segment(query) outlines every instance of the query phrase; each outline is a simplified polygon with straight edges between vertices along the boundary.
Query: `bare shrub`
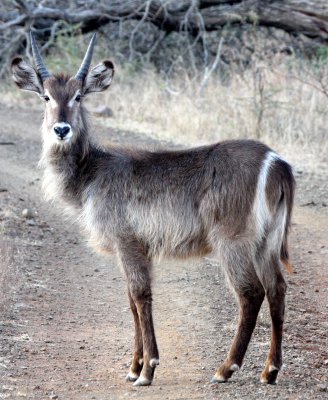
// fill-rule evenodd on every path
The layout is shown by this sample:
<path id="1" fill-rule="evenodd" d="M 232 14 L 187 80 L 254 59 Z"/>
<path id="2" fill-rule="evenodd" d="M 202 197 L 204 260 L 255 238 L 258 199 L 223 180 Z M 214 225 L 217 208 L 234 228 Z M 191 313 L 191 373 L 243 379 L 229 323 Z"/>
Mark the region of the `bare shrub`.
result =
<path id="1" fill-rule="evenodd" d="M 295 52 L 312 55 L 327 41 L 327 9 L 325 0 L 307 0 L 300 3 L 293 0 L 263 2 L 263 1 L 194 0 L 190 1 L 180 0 L 173 1 L 163 0 L 98 1 L 90 0 L 83 1 L 73 0 L 66 2 L 62 0 L 1 0 L 0 5 L 0 77 L 5 73 L 7 62 L 19 51 L 26 51 L 26 56 L 30 54 L 28 43 L 28 32 L 31 28 L 43 44 L 43 50 L 50 48 L 58 34 L 70 25 L 78 26 L 81 32 L 89 32 L 96 29 L 105 35 L 109 46 L 122 56 L 122 63 L 126 57 L 140 61 L 151 60 L 162 69 L 174 69 L 175 58 L 180 58 L 193 69 L 202 65 L 208 68 L 208 62 L 215 57 L 218 43 L 224 37 L 223 57 L 227 65 L 236 62 L 241 66 L 248 65 L 257 42 L 261 42 L 262 53 L 267 59 L 270 55 L 283 52 L 289 54 Z M 75 37 L 78 33 L 73 30 L 69 34 Z"/>

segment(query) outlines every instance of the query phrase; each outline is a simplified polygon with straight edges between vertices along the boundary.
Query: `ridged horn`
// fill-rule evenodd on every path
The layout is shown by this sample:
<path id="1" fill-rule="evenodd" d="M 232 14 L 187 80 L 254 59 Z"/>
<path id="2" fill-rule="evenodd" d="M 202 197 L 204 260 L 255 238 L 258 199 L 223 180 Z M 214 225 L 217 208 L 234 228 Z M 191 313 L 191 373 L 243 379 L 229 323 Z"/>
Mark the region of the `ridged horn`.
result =
<path id="1" fill-rule="evenodd" d="M 37 70 L 40 76 L 42 81 L 43 81 L 50 77 L 51 75 L 48 71 L 42 59 L 41 55 L 34 37 L 32 31 L 30 33 L 30 39 L 33 56 L 36 67 Z"/>
<path id="2" fill-rule="evenodd" d="M 84 80 L 88 72 L 91 63 L 93 52 L 94 47 L 96 39 L 96 33 L 94 33 L 91 39 L 87 50 L 81 65 L 78 71 L 75 76 L 75 79 L 80 80 Z"/>

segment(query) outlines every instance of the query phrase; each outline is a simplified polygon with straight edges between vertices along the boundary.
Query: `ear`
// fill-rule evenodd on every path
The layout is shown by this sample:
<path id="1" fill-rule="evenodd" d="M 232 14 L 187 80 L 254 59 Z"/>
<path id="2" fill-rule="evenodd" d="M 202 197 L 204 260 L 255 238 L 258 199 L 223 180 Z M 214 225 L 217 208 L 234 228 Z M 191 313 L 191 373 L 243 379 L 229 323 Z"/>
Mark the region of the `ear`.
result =
<path id="1" fill-rule="evenodd" d="M 32 91 L 38 93 L 39 95 L 43 93 L 43 86 L 41 81 L 37 73 L 31 65 L 25 61 L 21 57 L 17 57 L 12 60 L 11 64 L 11 68 L 12 74 L 13 79 L 19 88 L 23 90 Z"/>
<path id="2" fill-rule="evenodd" d="M 94 67 L 88 74 L 85 79 L 83 87 L 83 93 L 85 94 L 93 92 L 100 92 L 106 90 L 110 86 L 112 79 L 114 75 L 114 64 L 110 61 L 106 60 Z"/>

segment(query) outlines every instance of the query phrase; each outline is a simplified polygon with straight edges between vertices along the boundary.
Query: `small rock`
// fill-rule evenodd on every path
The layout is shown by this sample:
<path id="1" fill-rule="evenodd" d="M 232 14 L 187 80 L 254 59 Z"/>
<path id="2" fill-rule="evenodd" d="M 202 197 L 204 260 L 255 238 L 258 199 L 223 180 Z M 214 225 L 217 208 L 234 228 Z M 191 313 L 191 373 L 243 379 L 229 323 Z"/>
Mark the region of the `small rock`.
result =
<path id="1" fill-rule="evenodd" d="M 32 219 L 34 215 L 33 216 L 33 212 L 30 209 L 26 208 L 22 211 L 22 216 L 26 218 L 27 219 Z"/>
<path id="2" fill-rule="evenodd" d="M 27 225 L 31 226 L 35 226 L 36 224 L 35 220 L 33 219 L 28 219 L 26 222 Z"/>
<path id="3" fill-rule="evenodd" d="M 4 188 L 0 188 L 0 193 L 7 192 L 8 192 L 8 189 Z"/>
<path id="4" fill-rule="evenodd" d="M 15 145 L 15 143 L 10 141 L 2 141 L 1 140 L 0 145 Z"/>
<path id="5" fill-rule="evenodd" d="M 93 112 L 94 115 L 100 117 L 107 117 L 105 118 L 113 117 L 113 111 L 108 107 L 104 105 L 100 105 L 102 106 L 97 107 Z"/>
<path id="6" fill-rule="evenodd" d="M 322 384 L 318 384 L 318 389 L 323 392 L 326 392 L 328 389 L 327 384 L 323 383 Z"/>
<path id="7" fill-rule="evenodd" d="M 301 205 L 302 207 L 311 206 L 315 206 L 318 204 L 316 203 L 312 200 L 312 201 L 302 204 Z"/>

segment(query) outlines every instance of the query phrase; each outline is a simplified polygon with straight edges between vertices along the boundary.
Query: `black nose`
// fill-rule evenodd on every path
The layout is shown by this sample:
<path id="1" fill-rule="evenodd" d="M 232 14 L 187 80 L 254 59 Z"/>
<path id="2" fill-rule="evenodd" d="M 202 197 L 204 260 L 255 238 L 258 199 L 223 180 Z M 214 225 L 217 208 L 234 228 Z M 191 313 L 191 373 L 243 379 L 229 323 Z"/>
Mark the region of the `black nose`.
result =
<path id="1" fill-rule="evenodd" d="M 70 127 L 68 126 L 60 127 L 58 126 L 54 128 L 54 130 L 57 136 L 61 139 L 62 139 L 69 133 L 70 129 Z"/>

